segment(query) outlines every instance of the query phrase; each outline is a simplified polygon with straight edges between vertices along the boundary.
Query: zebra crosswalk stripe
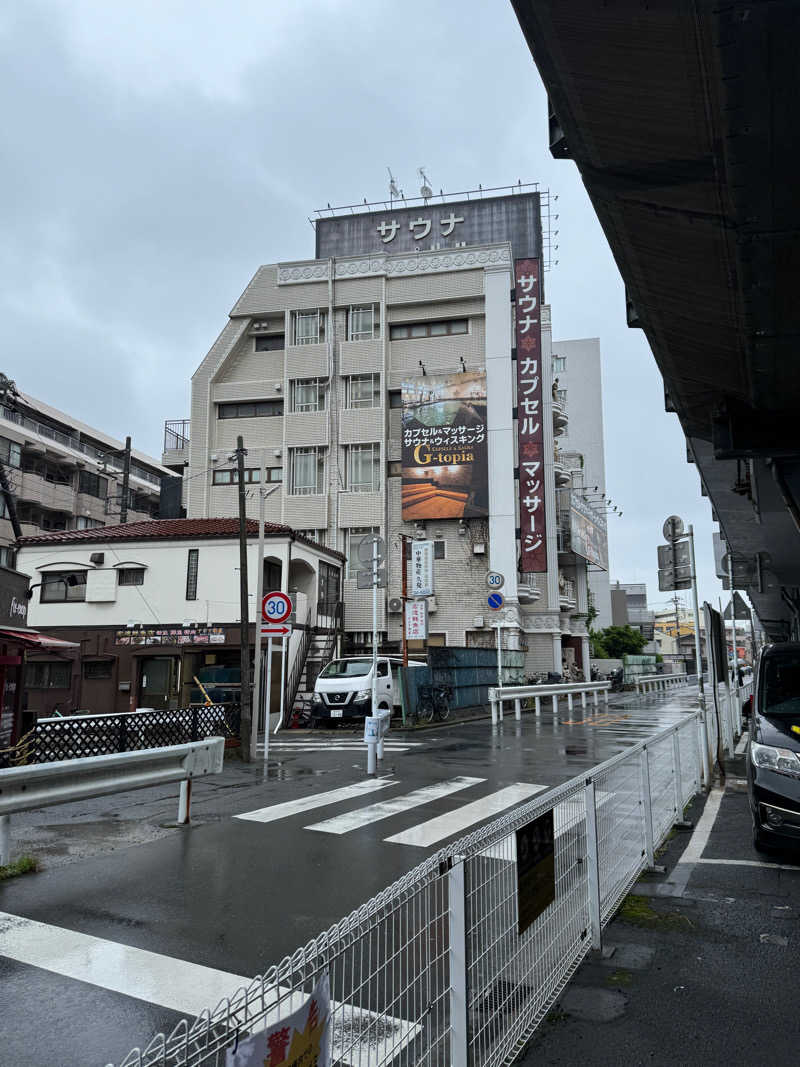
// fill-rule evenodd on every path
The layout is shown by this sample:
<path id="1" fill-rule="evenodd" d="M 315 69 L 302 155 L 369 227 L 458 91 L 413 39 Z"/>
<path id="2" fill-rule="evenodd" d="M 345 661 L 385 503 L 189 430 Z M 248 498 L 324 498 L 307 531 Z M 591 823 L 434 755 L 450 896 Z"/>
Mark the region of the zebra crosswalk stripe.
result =
<path id="1" fill-rule="evenodd" d="M 192 1019 L 251 982 L 250 978 L 23 917 L 0 911 L 0 956 L 62 976 L 170 1009 Z M 388 1063 L 419 1034 L 420 1026 L 412 1021 L 372 1012 L 351 1004 L 333 1001 L 331 1007 L 338 1026 L 334 1028 L 332 1054 L 336 1062 L 345 1065 L 368 1063 Z M 267 1009 L 274 1005 L 266 1020 L 269 1025 L 302 1005 L 307 995 L 276 987 L 267 993 Z"/>
<path id="2" fill-rule="evenodd" d="M 362 781 L 351 785 L 293 800 L 275 804 L 234 816 L 236 819 L 265 823 L 288 817 L 306 811 L 351 799 L 398 784 L 398 780 L 391 778 L 380 778 Z"/>
<path id="3" fill-rule="evenodd" d="M 547 786 L 525 783 L 515 783 L 455 810 L 433 818 L 407 830 L 386 838 L 386 842 L 422 847 L 429 847 L 476 824 L 492 817 L 544 790 Z"/>
<path id="4" fill-rule="evenodd" d="M 403 796 L 391 798 L 305 827 L 305 829 L 334 834 L 343 834 L 397 814 L 410 810 L 485 781 L 483 778 L 460 776 L 450 780 L 437 783 L 421 788 Z"/>

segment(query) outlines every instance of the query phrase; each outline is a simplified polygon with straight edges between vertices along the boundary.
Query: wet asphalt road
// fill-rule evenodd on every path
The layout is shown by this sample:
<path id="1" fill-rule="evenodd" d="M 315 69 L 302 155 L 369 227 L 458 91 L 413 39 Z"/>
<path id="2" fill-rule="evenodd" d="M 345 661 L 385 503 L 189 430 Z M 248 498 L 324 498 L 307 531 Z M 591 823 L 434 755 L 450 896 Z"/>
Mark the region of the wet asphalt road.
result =
<path id="1" fill-rule="evenodd" d="M 605 708 L 524 715 L 521 723 L 508 716 L 496 729 L 486 720 L 416 732 L 406 738 L 414 746 L 401 753 L 403 734 L 395 733 L 379 774 L 393 783 L 376 791 L 262 823 L 235 819 L 237 815 L 351 786 L 366 780 L 364 746 L 346 747 L 357 734 L 286 734 L 272 751 L 267 776 L 262 765 L 229 767 L 217 781 L 197 784 L 192 827 L 149 842 L 80 860 L 0 886 L 0 912 L 49 925 L 37 933 L 36 967 L 3 954 L 4 929 L 15 922 L 0 915 L 0 984 L 3 1006 L 0 1066 L 17 1067 L 45 1064 L 72 1067 L 118 1063 L 133 1045 L 144 1045 L 155 1031 L 169 1031 L 183 1015 L 157 1002 L 159 991 L 130 990 L 116 945 L 129 946 L 221 971 L 223 991 L 234 992 L 236 976 L 251 977 L 289 954 L 464 831 L 445 836 L 424 848 L 385 839 L 460 809 L 514 784 L 551 787 L 629 747 L 689 711 L 693 695 L 689 691 L 647 701 L 625 696 Z M 385 818 L 336 834 L 306 829 L 310 825 L 461 777 L 481 780 Z M 56 973 L 86 949 L 61 944 L 55 927 L 102 939 L 90 946 L 127 994 Z M 176 791 L 164 790 L 163 820 L 173 818 Z M 177 1003 L 178 976 L 160 1001 Z M 123 805 L 125 797 L 104 798 L 102 815 L 108 816 L 109 801 Z M 63 809 L 53 809 L 53 821 L 64 824 Z M 161 985 L 171 985 L 168 960 Z"/>

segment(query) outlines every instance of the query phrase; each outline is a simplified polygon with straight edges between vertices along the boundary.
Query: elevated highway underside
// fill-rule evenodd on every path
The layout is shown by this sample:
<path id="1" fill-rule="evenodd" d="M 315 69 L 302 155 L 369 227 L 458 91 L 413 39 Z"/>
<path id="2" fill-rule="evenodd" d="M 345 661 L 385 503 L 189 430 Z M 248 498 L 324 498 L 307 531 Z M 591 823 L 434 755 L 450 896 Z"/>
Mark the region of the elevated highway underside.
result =
<path id="1" fill-rule="evenodd" d="M 800 585 L 800 373 L 796 350 L 800 322 L 797 176 L 800 151 L 796 130 L 800 5 L 786 0 L 758 3 L 596 3 L 592 0 L 511 0 L 550 98 L 550 151 L 577 164 L 626 285 L 628 324 L 645 332 L 664 379 L 666 409 L 678 414 L 703 486 L 733 554 L 736 586 L 746 589 L 771 637 L 800 636 L 797 596 Z"/>

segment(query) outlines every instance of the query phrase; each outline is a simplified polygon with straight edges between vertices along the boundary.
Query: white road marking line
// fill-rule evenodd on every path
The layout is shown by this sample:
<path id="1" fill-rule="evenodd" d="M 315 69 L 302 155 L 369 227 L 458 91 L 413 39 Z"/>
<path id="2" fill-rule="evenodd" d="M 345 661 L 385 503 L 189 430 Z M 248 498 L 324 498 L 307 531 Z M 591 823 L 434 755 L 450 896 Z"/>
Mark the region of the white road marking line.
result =
<path id="1" fill-rule="evenodd" d="M 332 743 L 342 745 L 351 745 L 355 747 L 364 747 L 363 739 L 332 739 L 327 740 L 301 739 L 290 741 L 270 741 L 270 748 L 291 748 L 300 745 L 323 748 L 327 748 Z M 402 738 L 389 739 L 385 737 L 383 745 L 388 746 L 401 744 L 410 747 L 422 747 L 424 743 L 408 741 Z M 264 745 L 262 740 L 257 746 L 263 749 Z"/>
<path id="2" fill-rule="evenodd" d="M 678 864 L 686 864 L 698 862 L 707 844 L 717 816 L 725 790 L 716 787 L 711 790 L 702 813 L 690 838 L 688 845 L 679 859 Z"/>
<path id="3" fill-rule="evenodd" d="M 303 753 L 327 751 L 362 752 L 366 757 L 367 750 L 363 743 L 359 746 L 335 745 L 327 745 L 323 748 L 300 745 L 291 745 L 279 751 L 279 755 L 284 755 L 290 752 Z M 409 750 L 403 746 L 385 746 L 386 753 L 402 753 Z M 270 752 L 273 753 L 273 746 L 270 746 Z M 263 746 L 260 747 L 261 754 L 263 754 Z"/>
<path id="4" fill-rule="evenodd" d="M 224 997 L 231 997 L 238 988 L 250 985 L 252 979 L 0 911 L 0 955 L 69 978 L 164 1007 L 193 1019 L 206 1009 L 213 1009 Z M 392 1062 L 385 1056 L 398 1053 L 419 1034 L 420 1027 L 411 1021 L 377 1014 L 348 1004 L 333 1002 L 334 1020 L 333 1058 L 342 1063 L 361 1063 L 362 1054 L 371 1057 L 368 1062 Z M 306 999 L 305 995 L 279 987 L 267 993 L 268 1003 L 289 996 L 269 1014 L 274 1022 L 289 1014 Z"/>
<path id="5" fill-rule="evenodd" d="M 382 778 L 359 782 L 351 785 L 293 800 L 272 805 L 234 816 L 239 819 L 264 823 L 273 821 L 330 804 L 352 799 L 368 793 L 398 784 L 398 779 Z"/>
<path id="6" fill-rule="evenodd" d="M 446 838 L 450 837 L 515 805 L 546 789 L 546 786 L 523 783 L 516 783 L 487 796 L 385 839 L 384 841 L 420 847 L 428 847 Z"/>
<path id="7" fill-rule="evenodd" d="M 564 834 L 578 824 L 583 824 L 585 817 L 585 807 L 582 799 L 573 798 L 556 806 L 555 811 L 555 837 L 557 838 Z M 478 853 L 482 856 L 508 862 L 516 862 L 516 835 L 512 834 Z M 597 792 L 596 797 L 596 806 L 598 811 L 614 794 L 607 792 Z"/>
<path id="8" fill-rule="evenodd" d="M 741 736 L 740 739 L 735 748 L 735 755 L 740 755 L 744 754 L 749 738 L 747 731 L 744 731 Z"/>
<path id="9" fill-rule="evenodd" d="M 767 862 L 767 861 L 744 860 L 730 859 L 700 858 L 694 862 L 702 864 L 758 867 L 762 868 L 797 871 L 800 871 L 800 866 Z"/>
<path id="10" fill-rule="evenodd" d="M 335 834 L 343 834 L 372 823 L 426 804 L 476 784 L 484 782 L 484 778 L 460 776 L 451 780 L 437 783 L 414 791 L 408 794 L 383 801 L 304 827 L 306 829 Z"/>

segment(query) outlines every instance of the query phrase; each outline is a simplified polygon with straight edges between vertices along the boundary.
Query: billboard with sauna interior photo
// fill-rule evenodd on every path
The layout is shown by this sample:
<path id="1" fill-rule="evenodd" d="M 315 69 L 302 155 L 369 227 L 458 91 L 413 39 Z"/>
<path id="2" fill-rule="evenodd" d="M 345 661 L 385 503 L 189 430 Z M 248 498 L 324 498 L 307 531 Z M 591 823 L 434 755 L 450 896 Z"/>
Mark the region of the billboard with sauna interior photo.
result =
<path id="1" fill-rule="evenodd" d="M 435 519 L 488 517 L 488 449 L 486 427 L 486 375 L 483 369 L 443 375 L 424 375 L 402 382 L 402 517 L 404 521 Z"/>

